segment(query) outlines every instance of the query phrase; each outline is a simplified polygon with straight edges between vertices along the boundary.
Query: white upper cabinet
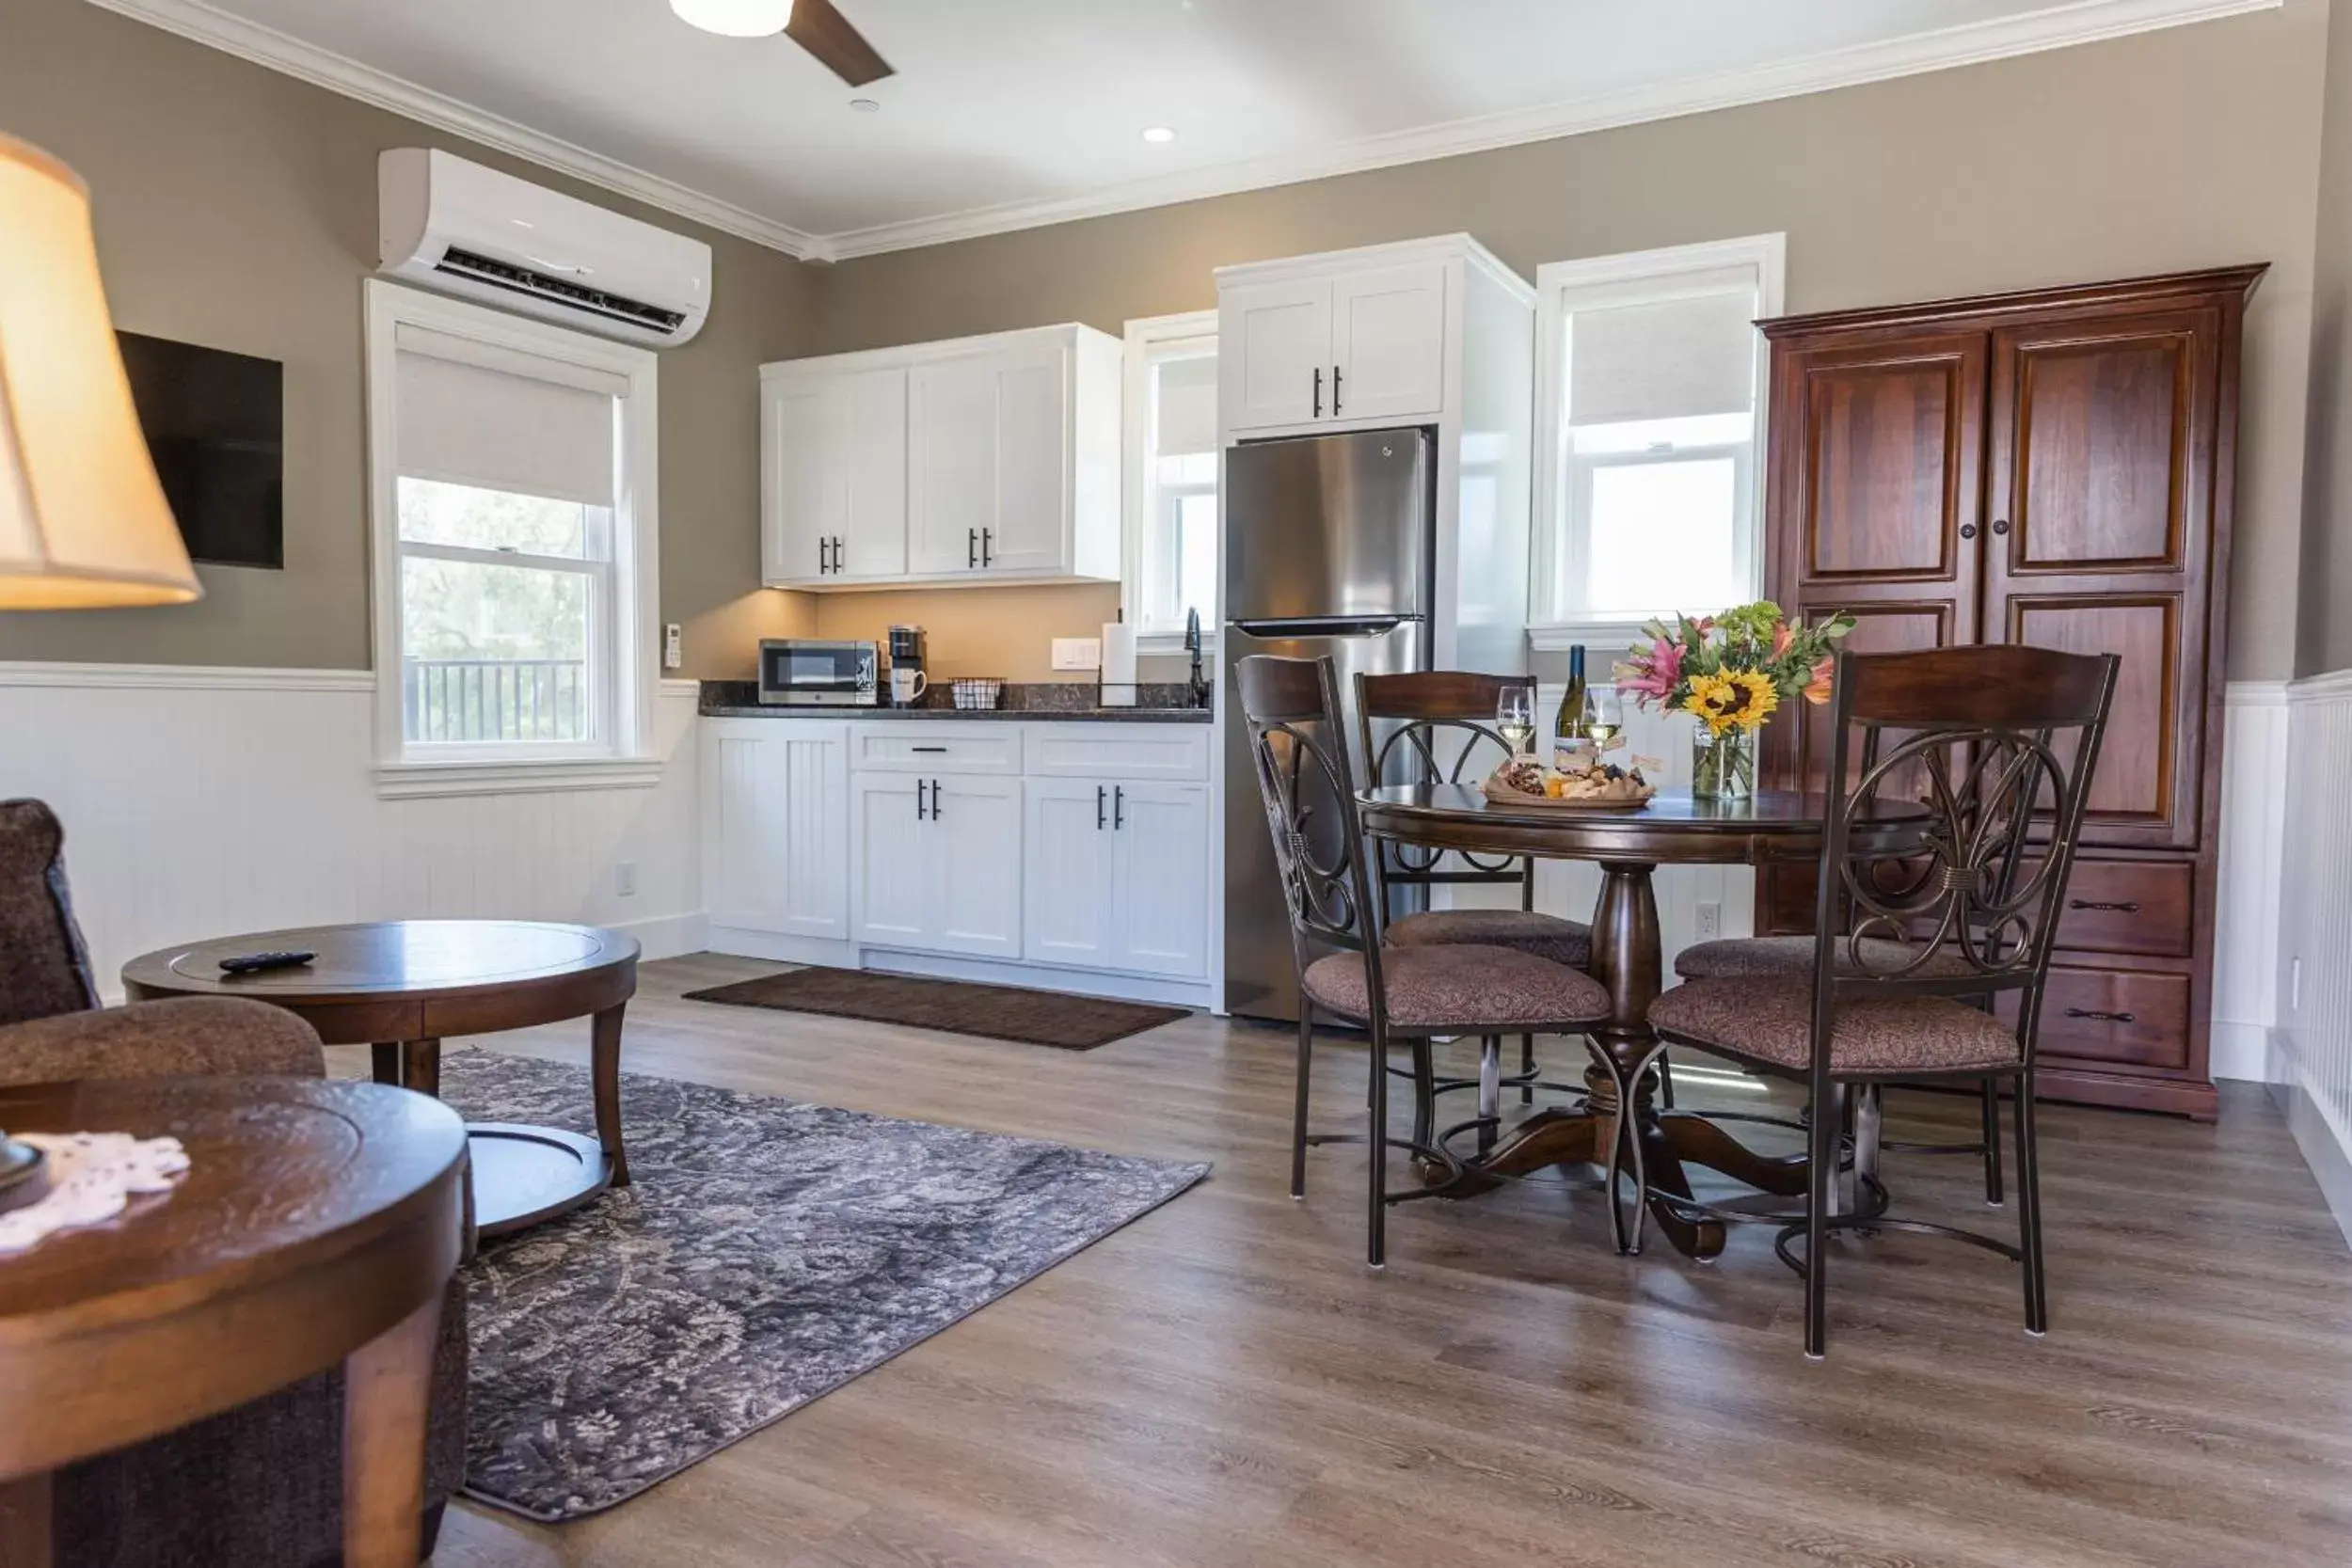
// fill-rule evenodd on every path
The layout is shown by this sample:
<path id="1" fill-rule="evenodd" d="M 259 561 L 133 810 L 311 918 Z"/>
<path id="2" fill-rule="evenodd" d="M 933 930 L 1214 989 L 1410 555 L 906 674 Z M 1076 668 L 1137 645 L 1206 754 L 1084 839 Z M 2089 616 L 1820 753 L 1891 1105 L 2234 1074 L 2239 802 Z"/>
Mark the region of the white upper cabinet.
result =
<path id="1" fill-rule="evenodd" d="M 1324 417 L 1328 407 L 1329 380 L 1332 371 L 1332 283 L 1327 277 L 1232 287 L 1219 292 L 1220 399 L 1233 429 L 1295 425 Z"/>
<path id="2" fill-rule="evenodd" d="M 1089 327 L 1068 325 L 767 366 L 762 369 L 764 579 L 772 586 L 847 590 L 891 585 L 1119 578 L 1121 342 Z"/>
<path id="3" fill-rule="evenodd" d="M 1435 420 L 1445 412 L 1444 378 L 1449 331 L 1449 277 L 1459 264 L 1438 260 L 1375 261 L 1406 245 L 1225 269 L 1219 273 L 1220 396 L 1229 433 L 1291 429 L 1332 422 Z"/>
<path id="4" fill-rule="evenodd" d="M 1333 383 L 1330 413 L 1338 419 L 1433 419 L 1442 411 L 1445 337 L 1445 266 L 1422 264 L 1347 273 L 1333 280 Z"/>

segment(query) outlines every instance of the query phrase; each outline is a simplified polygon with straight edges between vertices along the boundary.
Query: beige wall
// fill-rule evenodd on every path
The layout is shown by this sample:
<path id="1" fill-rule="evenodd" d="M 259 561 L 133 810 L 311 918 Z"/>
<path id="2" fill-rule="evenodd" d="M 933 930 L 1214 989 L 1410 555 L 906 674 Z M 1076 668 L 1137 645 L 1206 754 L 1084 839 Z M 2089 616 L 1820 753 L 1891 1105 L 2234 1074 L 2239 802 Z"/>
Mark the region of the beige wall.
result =
<path id="1" fill-rule="evenodd" d="M 993 676 L 1021 683 L 1089 678 L 1050 669 L 1051 638 L 1099 636 L 1101 625 L 1117 617 L 1120 595 L 1117 584 L 1072 585 L 797 595 L 815 602 L 816 636 L 882 641 L 890 625 L 909 624 L 924 626 L 930 671 L 936 677 Z"/>
<path id="2" fill-rule="evenodd" d="M 2295 673 L 2302 676 L 2352 668 L 2352 2 L 2335 7 L 2328 27 L 2323 135 L 2318 207 L 2300 603 Z"/>
<path id="3" fill-rule="evenodd" d="M 839 264 L 818 279 L 817 346 L 830 352 L 1076 319 L 1116 333 L 1127 318 L 1210 306 L 1216 264 L 1467 230 L 1528 276 L 1543 261 L 1778 230 L 1788 233 L 1788 308 L 1805 311 L 2265 260 L 2274 264 L 2249 316 L 2230 670 L 2238 677 L 2283 677 L 2292 663 L 2323 59 L 2325 0 L 2289 0 L 2284 9 L 1857 88 Z M 1072 594 L 1067 624 L 1038 625 L 1027 603 L 950 592 L 900 605 L 943 644 L 984 649 L 1009 670 L 1052 634 L 1081 635 L 1101 616 L 1100 597 Z"/>
<path id="4" fill-rule="evenodd" d="M 8 0 L 0 30 L 0 131 L 47 148 L 79 170 L 92 188 L 102 267 L 119 326 L 283 361 L 286 408 L 285 570 L 200 567 L 207 596 L 192 608 L 0 617 L 0 657 L 363 669 L 370 661 L 361 357 L 361 285 L 376 257 L 375 154 L 388 146 L 436 145 L 709 241 L 715 247 L 714 313 L 698 340 L 660 358 L 663 618 L 687 624 L 689 673 L 749 673 L 752 644 L 764 627 L 804 626 L 809 618 L 797 597 L 757 590 L 756 364 L 807 350 L 809 268 L 761 246 L 718 235 L 77 0 Z"/>

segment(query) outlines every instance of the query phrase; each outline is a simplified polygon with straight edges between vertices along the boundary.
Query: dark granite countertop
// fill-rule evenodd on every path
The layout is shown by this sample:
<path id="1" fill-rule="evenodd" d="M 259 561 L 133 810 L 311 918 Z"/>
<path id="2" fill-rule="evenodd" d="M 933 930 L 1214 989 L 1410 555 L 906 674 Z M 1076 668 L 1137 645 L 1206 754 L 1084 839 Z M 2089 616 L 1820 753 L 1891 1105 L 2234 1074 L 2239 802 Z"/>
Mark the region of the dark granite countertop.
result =
<path id="1" fill-rule="evenodd" d="M 1099 706 L 1097 687 L 1087 682 L 1007 683 L 998 708 L 988 710 L 958 710 L 945 687 L 927 694 L 922 705 L 912 708 L 850 706 L 829 705 L 763 705 L 757 702 L 755 683 L 739 681 L 704 681 L 697 711 L 703 716 L 973 721 L 1075 721 L 1207 724 L 1214 717 L 1210 710 L 1184 705 L 1188 693 L 1184 683 L 1143 683 L 1137 687 L 1136 706 Z"/>

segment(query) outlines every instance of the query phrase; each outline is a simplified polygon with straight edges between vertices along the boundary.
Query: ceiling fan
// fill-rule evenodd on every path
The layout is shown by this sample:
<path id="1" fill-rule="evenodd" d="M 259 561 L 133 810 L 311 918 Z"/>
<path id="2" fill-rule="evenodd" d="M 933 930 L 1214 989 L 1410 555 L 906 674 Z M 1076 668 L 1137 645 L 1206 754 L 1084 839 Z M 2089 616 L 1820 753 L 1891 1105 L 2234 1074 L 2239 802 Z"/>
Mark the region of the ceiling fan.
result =
<path id="1" fill-rule="evenodd" d="M 671 9 L 683 20 L 699 28 L 730 37 L 757 38 L 786 34 L 850 87 L 860 87 L 895 73 L 887 62 L 828 0 L 670 0 Z"/>

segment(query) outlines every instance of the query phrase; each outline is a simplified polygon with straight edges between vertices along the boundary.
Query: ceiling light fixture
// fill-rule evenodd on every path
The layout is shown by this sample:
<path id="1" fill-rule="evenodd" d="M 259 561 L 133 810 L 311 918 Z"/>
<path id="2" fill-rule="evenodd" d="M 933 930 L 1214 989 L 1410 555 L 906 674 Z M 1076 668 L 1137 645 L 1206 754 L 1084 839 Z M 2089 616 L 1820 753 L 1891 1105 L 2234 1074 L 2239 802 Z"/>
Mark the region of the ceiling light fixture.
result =
<path id="1" fill-rule="evenodd" d="M 868 98 L 856 98 L 849 101 L 849 107 L 855 112 L 870 114 L 878 112 L 882 106 L 879 101 Z"/>
<path id="2" fill-rule="evenodd" d="M 670 0 L 671 8 L 680 19 L 700 29 L 725 37 L 755 38 L 772 36 L 782 32 L 791 21 L 793 0 Z"/>
<path id="3" fill-rule="evenodd" d="M 1178 135 L 1174 129 L 1165 126 L 1153 126 L 1144 129 L 1141 133 L 1142 140 L 1155 145 L 1172 142 Z"/>

